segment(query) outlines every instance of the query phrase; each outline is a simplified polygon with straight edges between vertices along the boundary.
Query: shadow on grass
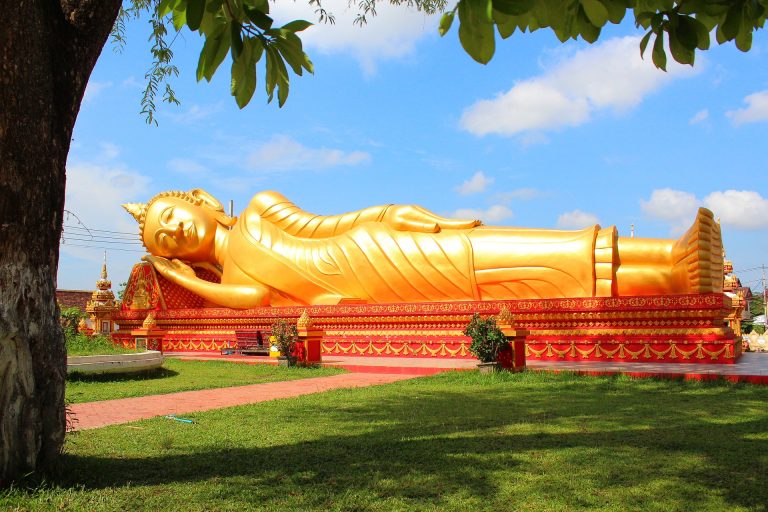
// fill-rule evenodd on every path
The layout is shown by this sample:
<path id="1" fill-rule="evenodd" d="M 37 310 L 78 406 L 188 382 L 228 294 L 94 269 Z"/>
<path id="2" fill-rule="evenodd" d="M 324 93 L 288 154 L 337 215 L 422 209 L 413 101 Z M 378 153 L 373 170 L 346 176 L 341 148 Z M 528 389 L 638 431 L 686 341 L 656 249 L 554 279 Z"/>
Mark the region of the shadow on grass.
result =
<path id="1" fill-rule="evenodd" d="M 77 372 L 73 372 L 67 376 L 67 381 L 71 382 L 94 383 L 119 382 L 130 382 L 161 379 L 171 377 L 179 376 L 179 372 L 162 367 L 155 369 L 124 373 L 107 373 L 93 374 Z"/>
<path id="2" fill-rule="evenodd" d="M 462 381 L 478 381 L 474 388 L 463 382 L 459 391 L 435 387 L 434 382 L 451 385 L 450 377 L 437 377 L 430 381 L 410 381 L 393 387 L 369 388 L 364 394 L 345 390 L 323 395 L 322 408 L 317 408 L 318 397 L 305 397 L 268 406 L 252 406 L 235 415 L 226 410 L 209 413 L 190 429 L 207 429 L 199 440 L 185 444 L 185 436 L 194 431 L 174 430 L 173 438 L 153 442 L 158 455 L 139 458 L 66 455 L 67 474 L 60 483 L 88 489 L 179 483 L 216 482 L 215 492 L 246 503 L 280 504 L 289 496 L 299 508 L 324 508 L 343 500 L 393 500 L 401 504 L 440 506 L 447 500 L 460 498 L 486 508 L 490 503 L 529 504 L 532 500 L 566 507 L 667 508 L 687 509 L 711 508 L 720 502 L 705 501 L 720 496 L 728 505 L 763 510 L 768 502 L 768 488 L 762 480 L 768 472 L 768 439 L 768 416 L 764 408 L 768 392 L 743 387 L 667 382 L 627 382 L 623 379 L 558 376 L 510 377 L 506 383 L 473 376 L 460 377 Z M 266 446 L 265 435 L 280 436 L 277 446 Z M 269 433 L 264 433 L 264 416 L 269 416 Z"/>

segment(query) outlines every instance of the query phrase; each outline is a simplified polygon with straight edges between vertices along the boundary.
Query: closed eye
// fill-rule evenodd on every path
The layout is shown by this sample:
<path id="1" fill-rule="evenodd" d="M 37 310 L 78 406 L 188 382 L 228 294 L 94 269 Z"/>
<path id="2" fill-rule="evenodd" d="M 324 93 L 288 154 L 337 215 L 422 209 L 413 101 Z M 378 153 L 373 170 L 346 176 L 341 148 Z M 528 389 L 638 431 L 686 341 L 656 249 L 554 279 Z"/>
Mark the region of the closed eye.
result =
<path id="1" fill-rule="evenodd" d="M 174 208 L 173 206 L 169 206 L 161 213 L 160 218 L 161 222 L 166 225 L 169 224 L 173 214 Z"/>

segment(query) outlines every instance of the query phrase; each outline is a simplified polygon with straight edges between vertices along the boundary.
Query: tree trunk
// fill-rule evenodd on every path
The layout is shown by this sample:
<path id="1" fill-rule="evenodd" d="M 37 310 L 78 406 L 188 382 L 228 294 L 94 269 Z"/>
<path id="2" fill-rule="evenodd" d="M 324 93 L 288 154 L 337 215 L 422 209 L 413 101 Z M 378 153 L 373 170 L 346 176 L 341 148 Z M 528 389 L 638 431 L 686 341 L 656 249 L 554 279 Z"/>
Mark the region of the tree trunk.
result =
<path id="1" fill-rule="evenodd" d="M 88 78 L 105 43 L 120 6 L 120 0 L 0 0 L 0 12 L 5 13 L 0 40 L 0 486 L 35 470 L 45 471 L 53 468 L 63 444 L 65 427 L 64 393 L 66 356 L 55 296 L 56 276 L 65 192 L 65 166 L 73 128 Z"/>

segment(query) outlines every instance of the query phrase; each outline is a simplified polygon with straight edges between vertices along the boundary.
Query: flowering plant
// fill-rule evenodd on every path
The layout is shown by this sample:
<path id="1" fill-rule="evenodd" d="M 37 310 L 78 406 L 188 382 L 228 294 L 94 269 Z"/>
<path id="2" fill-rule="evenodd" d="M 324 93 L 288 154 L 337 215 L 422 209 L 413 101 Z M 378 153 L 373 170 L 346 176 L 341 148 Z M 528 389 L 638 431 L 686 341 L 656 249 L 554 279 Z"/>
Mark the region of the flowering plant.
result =
<path id="1" fill-rule="evenodd" d="M 476 312 L 463 332 L 463 334 L 472 339 L 469 351 L 483 363 L 495 362 L 498 360 L 499 352 L 509 346 L 507 338 L 497 325 L 494 318 L 490 317 L 484 319 Z"/>
<path id="2" fill-rule="evenodd" d="M 284 357 L 295 358 L 297 352 L 296 348 L 298 344 L 298 334 L 296 324 L 290 324 L 283 319 L 279 319 L 273 323 L 271 328 L 275 343 Z"/>

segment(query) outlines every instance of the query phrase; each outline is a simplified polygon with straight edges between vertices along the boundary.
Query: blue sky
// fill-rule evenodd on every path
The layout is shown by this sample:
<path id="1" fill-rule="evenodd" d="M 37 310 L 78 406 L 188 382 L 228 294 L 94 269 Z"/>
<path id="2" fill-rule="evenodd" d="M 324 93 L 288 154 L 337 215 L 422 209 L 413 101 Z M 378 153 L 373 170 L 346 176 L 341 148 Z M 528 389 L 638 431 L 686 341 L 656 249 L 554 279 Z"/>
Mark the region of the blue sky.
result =
<path id="1" fill-rule="evenodd" d="M 261 80 L 250 104 L 241 112 L 229 94 L 229 65 L 225 61 L 211 83 L 195 83 L 194 74 L 202 39 L 183 31 L 172 44 L 181 73 L 172 83 L 182 106 L 160 106 L 157 126 L 148 126 L 139 111 L 145 72 L 150 62 L 146 20 L 129 23 L 128 44 L 120 55 L 108 44 L 93 72 L 77 122 L 69 158 L 65 226 L 58 277 L 59 289 L 94 289 L 106 247 L 110 276 L 116 288 L 143 254 L 134 220 L 118 206 L 125 202 L 145 202 L 159 191 L 204 188 L 239 212 L 259 190 L 276 189 L 310 212 L 330 215 L 377 204 L 413 202 L 443 215 L 480 218 L 490 225 L 570 229 L 592 224 L 617 225 L 620 235 L 650 237 L 677 237 L 691 223 L 698 206 L 710 207 L 721 220 L 726 251 L 743 283 L 757 288 L 768 253 L 768 191 L 766 187 L 765 146 L 768 117 L 768 35 L 758 31 L 751 52 L 744 54 L 729 43 L 698 55 L 695 68 L 674 66 L 665 74 L 639 58 L 639 33 L 631 22 L 605 28 L 599 43 L 570 42 L 562 45 L 548 30 L 497 41 L 497 54 L 486 67 L 476 63 L 461 49 L 455 29 L 442 39 L 437 34 L 437 18 L 383 5 L 365 28 L 354 27 L 345 1 L 323 2 L 336 16 L 336 25 L 316 25 L 304 32 L 305 48 L 315 65 L 315 74 L 292 78 L 287 105 L 267 104 Z M 272 7 L 277 19 L 313 18 L 312 10 L 300 2 Z"/>

